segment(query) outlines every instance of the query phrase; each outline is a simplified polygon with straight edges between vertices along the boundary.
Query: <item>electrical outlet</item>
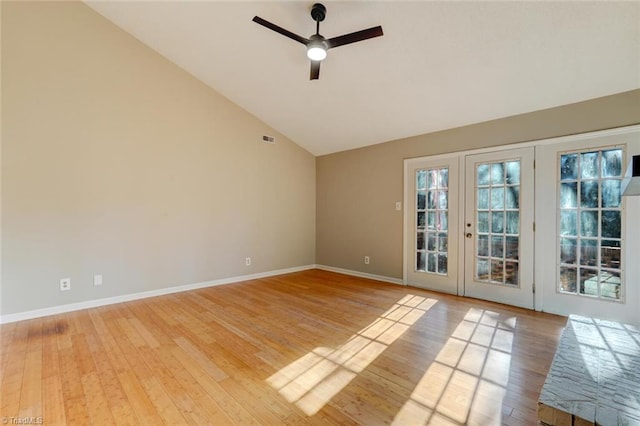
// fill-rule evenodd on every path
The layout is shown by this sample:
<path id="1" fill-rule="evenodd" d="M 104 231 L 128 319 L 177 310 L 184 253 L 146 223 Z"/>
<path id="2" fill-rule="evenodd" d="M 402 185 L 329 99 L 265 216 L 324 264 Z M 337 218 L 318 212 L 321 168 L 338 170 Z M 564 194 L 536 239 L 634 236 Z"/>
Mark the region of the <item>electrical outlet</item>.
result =
<path id="1" fill-rule="evenodd" d="M 251 257 L 247 257 L 245 260 L 245 264 L 246 266 L 250 266 L 251 264 Z"/>
<path id="2" fill-rule="evenodd" d="M 70 278 L 63 278 L 65 279 L 60 279 L 60 291 L 67 291 L 71 289 L 71 282 Z"/>
<path id="3" fill-rule="evenodd" d="M 402 205 L 403 204 L 399 201 L 395 203 L 395 210 L 397 211 L 401 211 Z"/>
<path id="4" fill-rule="evenodd" d="M 93 282 L 94 286 L 101 286 L 103 282 L 102 275 L 94 275 L 94 277 Z"/>
<path id="5" fill-rule="evenodd" d="M 364 262 L 366 265 L 370 264 L 370 260 L 369 256 L 364 256 Z"/>

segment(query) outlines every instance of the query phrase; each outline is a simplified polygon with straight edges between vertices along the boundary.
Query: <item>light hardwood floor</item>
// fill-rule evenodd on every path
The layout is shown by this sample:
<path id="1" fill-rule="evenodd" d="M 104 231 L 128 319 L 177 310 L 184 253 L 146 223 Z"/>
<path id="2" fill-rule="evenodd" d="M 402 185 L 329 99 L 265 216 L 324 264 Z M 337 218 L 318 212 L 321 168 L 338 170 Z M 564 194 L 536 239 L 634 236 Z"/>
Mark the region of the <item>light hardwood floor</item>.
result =
<path id="1" fill-rule="evenodd" d="M 130 424 L 134 425 L 225 424 L 364 424 L 477 424 L 536 425 L 537 400 L 566 318 L 317 270 L 313 270 L 1 325 L 0 414 L 9 421 L 40 416 L 45 424 Z"/>

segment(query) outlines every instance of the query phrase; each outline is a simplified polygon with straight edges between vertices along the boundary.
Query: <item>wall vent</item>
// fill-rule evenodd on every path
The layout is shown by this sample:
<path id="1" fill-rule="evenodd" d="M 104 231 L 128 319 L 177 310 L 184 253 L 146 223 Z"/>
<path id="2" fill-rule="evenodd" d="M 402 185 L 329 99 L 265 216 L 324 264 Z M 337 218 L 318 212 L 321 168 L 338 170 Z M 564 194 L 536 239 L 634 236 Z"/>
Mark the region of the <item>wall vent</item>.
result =
<path id="1" fill-rule="evenodd" d="M 262 141 L 265 143 L 275 144 L 275 138 L 271 136 L 264 135 L 262 138 Z"/>

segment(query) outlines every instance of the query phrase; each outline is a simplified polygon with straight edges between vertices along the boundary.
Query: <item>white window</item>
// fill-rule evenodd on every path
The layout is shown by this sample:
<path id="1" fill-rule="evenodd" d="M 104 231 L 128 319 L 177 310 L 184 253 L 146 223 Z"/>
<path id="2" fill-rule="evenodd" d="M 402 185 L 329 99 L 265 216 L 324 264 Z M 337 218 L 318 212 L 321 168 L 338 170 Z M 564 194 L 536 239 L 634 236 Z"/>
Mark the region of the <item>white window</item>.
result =
<path id="1" fill-rule="evenodd" d="M 564 152 L 559 155 L 558 210 L 559 277 L 558 284 L 558 292 L 594 298 L 613 300 L 621 300 L 623 296 L 622 267 L 621 263 L 623 246 L 622 239 L 623 212 L 621 208 L 621 193 L 620 189 L 623 170 L 623 151 L 619 148 L 612 149 L 595 149 L 577 152 Z"/>

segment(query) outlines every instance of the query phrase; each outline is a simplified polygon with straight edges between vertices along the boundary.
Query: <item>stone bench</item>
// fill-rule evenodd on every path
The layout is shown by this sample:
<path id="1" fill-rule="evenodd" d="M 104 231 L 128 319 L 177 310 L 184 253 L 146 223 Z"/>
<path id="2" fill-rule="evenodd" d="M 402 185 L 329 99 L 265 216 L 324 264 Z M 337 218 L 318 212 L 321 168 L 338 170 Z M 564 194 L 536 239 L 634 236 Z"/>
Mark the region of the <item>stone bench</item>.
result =
<path id="1" fill-rule="evenodd" d="M 566 426 L 583 425 L 601 425 L 605 426 L 632 425 L 640 426 L 640 327 L 573 315 L 568 318 L 566 327 L 562 334 L 555 356 L 539 397 L 538 408 L 538 417 L 542 425 Z"/>

